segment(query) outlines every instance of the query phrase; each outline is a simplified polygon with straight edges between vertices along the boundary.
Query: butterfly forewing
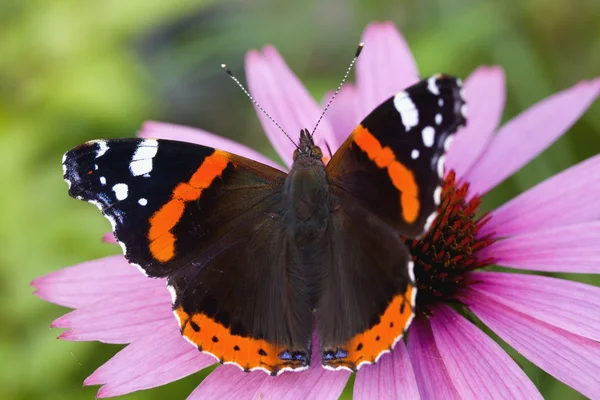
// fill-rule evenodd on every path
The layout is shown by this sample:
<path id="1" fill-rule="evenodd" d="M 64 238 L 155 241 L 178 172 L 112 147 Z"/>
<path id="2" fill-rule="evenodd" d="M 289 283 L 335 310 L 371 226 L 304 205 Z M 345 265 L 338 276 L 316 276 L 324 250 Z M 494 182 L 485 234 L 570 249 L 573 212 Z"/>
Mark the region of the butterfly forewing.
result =
<path id="1" fill-rule="evenodd" d="M 445 154 L 453 135 L 458 128 L 465 125 L 465 104 L 461 94 L 461 83 L 458 79 L 443 75 L 436 75 L 396 94 L 384 102 L 364 119 L 335 154 L 327 166 L 327 170 L 333 191 L 351 201 L 357 202 L 366 209 L 376 214 L 385 222 L 397 228 L 404 236 L 415 237 L 422 235 L 433 220 L 440 201 Z"/>

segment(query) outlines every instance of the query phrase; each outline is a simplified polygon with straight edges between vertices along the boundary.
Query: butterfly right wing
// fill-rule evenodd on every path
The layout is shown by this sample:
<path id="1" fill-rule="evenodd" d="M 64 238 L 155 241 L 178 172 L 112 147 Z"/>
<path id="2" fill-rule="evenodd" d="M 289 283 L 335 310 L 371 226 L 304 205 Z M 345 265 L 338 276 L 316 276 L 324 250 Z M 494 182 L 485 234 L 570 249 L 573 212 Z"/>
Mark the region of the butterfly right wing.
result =
<path id="1" fill-rule="evenodd" d="M 382 355 L 391 350 L 407 329 L 414 315 L 416 291 L 412 259 L 402 238 L 416 238 L 424 234 L 435 219 L 440 202 L 445 153 L 454 133 L 467 121 L 460 79 L 438 74 L 412 86 L 385 101 L 367 116 L 332 157 L 326 168 L 329 179 L 332 208 L 332 254 L 337 255 L 332 260 L 316 313 L 325 368 L 356 370 L 365 364 L 376 362 Z"/>
<path id="2" fill-rule="evenodd" d="M 211 148 L 182 142 L 147 139 L 125 139 L 121 140 L 101 140 L 84 143 L 66 153 L 63 163 L 64 174 L 71 196 L 95 204 L 110 221 L 116 238 L 123 248 L 125 257 L 150 277 L 166 277 L 173 296 L 173 309 L 185 337 L 202 351 L 208 352 L 224 363 L 234 363 L 246 370 L 262 369 L 274 375 L 286 370 L 304 369 L 309 365 L 312 315 L 300 289 L 286 273 L 291 257 L 287 249 L 280 190 L 287 174 L 251 160 Z"/>

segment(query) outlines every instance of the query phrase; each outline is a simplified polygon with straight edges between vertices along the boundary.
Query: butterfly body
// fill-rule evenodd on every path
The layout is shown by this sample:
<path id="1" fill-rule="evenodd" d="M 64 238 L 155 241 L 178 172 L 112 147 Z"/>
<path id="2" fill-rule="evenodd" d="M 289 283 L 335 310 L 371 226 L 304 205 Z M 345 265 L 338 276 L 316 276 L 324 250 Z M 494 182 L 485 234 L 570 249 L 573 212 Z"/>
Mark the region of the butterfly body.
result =
<path id="1" fill-rule="evenodd" d="M 62 165 L 71 196 L 95 204 L 111 222 L 116 239 L 122 245 L 125 257 L 151 278 L 165 278 L 173 299 L 172 306 L 183 336 L 200 350 L 248 371 L 260 369 L 272 374 L 305 369 L 310 365 L 314 330 L 318 336 L 324 368 L 354 370 L 376 361 L 396 345 L 413 318 L 416 293 L 413 270 L 414 264 L 403 239 L 420 237 L 433 222 L 440 199 L 444 155 L 453 133 L 466 122 L 459 80 L 439 74 L 391 97 L 364 119 L 326 165 L 310 133 L 302 129 L 290 172 L 286 173 L 248 159 L 213 148 L 160 139 L 95 140 L 75 147 L 66 154 Z"/>

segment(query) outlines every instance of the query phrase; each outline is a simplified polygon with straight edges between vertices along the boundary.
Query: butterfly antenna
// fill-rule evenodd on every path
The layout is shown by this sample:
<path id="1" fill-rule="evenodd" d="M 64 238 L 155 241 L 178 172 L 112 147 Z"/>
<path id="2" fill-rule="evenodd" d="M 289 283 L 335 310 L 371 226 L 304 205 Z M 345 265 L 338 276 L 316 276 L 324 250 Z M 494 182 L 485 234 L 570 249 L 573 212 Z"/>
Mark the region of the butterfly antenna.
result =
<path id="1" fill-rule="evenodd" d="M 364 46 L 364 42 L 361 42 L 356 50 L 355 55 L 345 73 L 344 76 L 336 90 L 327 104 L 321 115 L 318 120 L 311 134 L 313 136 L 319 124 L 326 113 L 328 109 L 339 92 L 343 86 L 349 74 L 361 53 Z"/>
<path id="2" fill-rule="evenodd" d="M 329 153 L 330 158 L 334 157 L 333 156 L 333 154 L 329 145 L 325 140 L 325 145 Z"/>
<path id="3" fill-rule="evenodd" d="M 220 64 L 223 69 L 229 76 L 241 89 L 257 108 L 258 108 L 268 117 L 270 121 L 274 123 L 284 134 L 294 145 L 298 150 L 299 148 L 296 143 L 285 131 L 263 108 L 251 95 L 241 83 L 233 74 L 231 70 L 228 68 L 226 64 Z"/>

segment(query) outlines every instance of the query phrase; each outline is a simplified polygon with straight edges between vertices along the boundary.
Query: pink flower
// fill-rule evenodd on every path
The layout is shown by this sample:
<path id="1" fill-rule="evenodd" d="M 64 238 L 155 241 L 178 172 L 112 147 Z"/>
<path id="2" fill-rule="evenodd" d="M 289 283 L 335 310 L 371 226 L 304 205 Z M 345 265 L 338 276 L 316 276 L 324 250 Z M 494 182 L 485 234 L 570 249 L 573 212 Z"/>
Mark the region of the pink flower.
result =
<path id="1" fill-rule="evenodd" d="M 448 304 L 461 304 L 517 351 L 551 375 L 589 397 L 600 396 L 600 288 L 546 276 L 504 272 L 474 271 L 492 263 L 513 269 L 549 272 L 600 273 L 600 155 L 595 156 L 541 183 L 482 218 L 475 217 L 480 197 L 519 169 L 565 133 L 600 93 L 600 79 L 581 83 L 540 102 L 497 129 L 504 105 L 504 73 L 500 67 L 480 67 L 466 79 L 465 92 L 469 108 L 469 126 L 459 133 L 446 160 L 447 175 L 440 214 L 426 238 L 408 242 L 415 257 L 418 286 L 417 315 L 410 329 L 406 347 L 402 341 L 376 365 L 366 366 L 356 374 L 354 398 L 542 398 L 532 382 L 500 346 Z M 85 385 L 102 385 L 98 397 L 115 396 L 172 382 L 215 363 L 214 359 L 199 352 L 181 337 L 164 281 L 145 278 L 120 256 L 113 256 L 64 269 L 34 280 L 37 295 L 45 300 L 76 309 L 53 322 L 52 327 L 69 328 L 59 336 L 67 340 L 130 344 L 86 379 Z M 357 65 L 357 85 L 346 84 L 315 135 L 335 150 L 363 117 L 388 96 L 417 81 L 418 69 L 407 45 L 391 23 L 369 25 L 363 36 L 366 46 Z M 188 398 L 338 398 L 350 374 L 322 369 L 315 339 L 311 369 L 272 378 L 263 373 L 244 373 L 234 366 L 218 366 Z M 316 103 L 272 46 L 260 52 L 251 50 L 246 59 L 247 80 L 252 94 L 288 132 L 296 132 L 318 118 L 323 107 Z M 218 147 L 274 166 L 272 162 L 251 149 L 200 130 L 151 122 L 145 124 L 139 136 L 176 139 Z M 265 131 L 285 164 L 290 165 L 294 146 L 259 112 Z"/>

